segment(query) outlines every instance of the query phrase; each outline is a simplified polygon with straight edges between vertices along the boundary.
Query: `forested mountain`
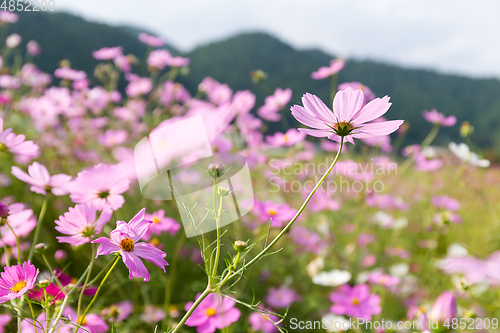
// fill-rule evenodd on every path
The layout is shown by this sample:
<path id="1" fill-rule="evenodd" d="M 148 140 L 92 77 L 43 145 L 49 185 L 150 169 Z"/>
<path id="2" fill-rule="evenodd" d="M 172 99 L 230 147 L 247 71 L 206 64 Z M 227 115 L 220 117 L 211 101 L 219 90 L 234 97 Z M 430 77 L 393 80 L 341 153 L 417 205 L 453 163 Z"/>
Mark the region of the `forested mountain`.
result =
<path id="1" fill-rule="evenodd" d="M 440 74 L 429 70 L 403 68 L 395 65 L 371 61 L 349 60 L 339 76 L 339 83 L 349 81 L 359 81 L 368 86 L 379 96 L 389 95 L 393 104 L 387 117 L 391 119 L 404 119 L 410 123 L 409 142 L 415 142 L 426 136 L 431 127 L 421 116 L 421 110 L 435 108 L 447 115 L 457 115 L 459 123 L 467 119 L 476 128 L 472 138 L 479 146 L 500 150 L 500 79 L 474 79 L 460 76 Z M 234 90 L 249 89 L 257 95 L 258 107 L 268 93 L 250 80 L 250 72 L 258 68 L 269 74 L 266 83 L 273 91 L 275 87 L 292 88 L 294 95 L 291 103 L 299 103 L 303 92 L 310 92 L 328 100 L 330 80 L 312 80 L 309 73 L 326 64 L 335 56 L 318 50 L 297 50 L 266 33 L 246 33 L 221 41 L 201 46 L 183 55 L 191 58 L 190 73 L 180 79 L 191 91 L 195 91 L 199 82 L 207 75 L 229 85 Z M 33 38 L 43 47 L 43 54 L 35 60 L 38 66 L 52 74 L 60 59 L 70 59 L 73 68 L 85 70 L 91 75 L 96 62 L 91 56 L 91 52 L 105 46 L 123 46 L 126 54 L 133 53 L 141 59 L 147 47 L 138 41 L 137 36 L 141 30 L 133 27 L 111 27 L 104 24 L 89 22 L 79 17 L 64 13 L 22 13 L 19 22 L 10 27 L 10 32 L 18 32 L 23 38 L 23 44 Z M 438 139 L 443 143 L 450 140 L 458 140 L 458 125 L 452 128 L 443 129 Z M 171 52 L 178 53 L 173 47 L 169 46 Z"/>

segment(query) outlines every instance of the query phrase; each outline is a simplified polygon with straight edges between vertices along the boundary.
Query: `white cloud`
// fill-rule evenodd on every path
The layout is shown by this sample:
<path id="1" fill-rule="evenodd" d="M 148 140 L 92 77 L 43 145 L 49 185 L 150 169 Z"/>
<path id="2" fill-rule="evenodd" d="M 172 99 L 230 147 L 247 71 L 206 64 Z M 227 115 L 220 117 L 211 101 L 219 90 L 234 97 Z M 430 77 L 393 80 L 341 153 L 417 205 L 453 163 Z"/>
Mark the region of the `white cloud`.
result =
<path id="1" fill-rule="evenodd" d="M 497 37 L 500 33 L 500 2 L 493 0 L 442 0 L 438 1 L 424 0 L 360 0 L 356 1 L 324 0 L 223 0 L 143 1 L 139 2 L 128 0 L 114 1 L 90 0 L 84 1 L 58 0 L 56 4 L 58 10 L 67 10 L 81 15 L 86 18 L 111 24 L 131 24 L 159 33 L 184 51 L 209 41 L 218 40 L 242 31 L 266 30 L 298 48 L 315 47 L 348 57 L 367 58 L 390 61 L 408 66 L 434 68 L 442 71 L 479 76 L 500 76 L 500 44 Z"/>

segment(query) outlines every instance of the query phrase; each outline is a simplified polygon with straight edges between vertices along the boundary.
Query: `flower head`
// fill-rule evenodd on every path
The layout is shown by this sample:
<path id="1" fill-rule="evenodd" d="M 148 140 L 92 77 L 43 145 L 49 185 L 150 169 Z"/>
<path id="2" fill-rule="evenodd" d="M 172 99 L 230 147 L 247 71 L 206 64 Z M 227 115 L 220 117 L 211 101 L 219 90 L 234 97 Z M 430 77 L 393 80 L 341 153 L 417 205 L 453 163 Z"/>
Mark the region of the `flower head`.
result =
<path id="1" fill-rule="evenodd" d="M 59 232 L 69 236 L 58 236 L 57 238 L 60 243 L 68 243 L 74 246 L 81 245 L 90 242 L 93 237 L 101 232 L 104 225 L 110 220 L 112 213 L 111 209 L 104 209 L 97 220 L 96 217 L 96 209 L 92 203 L 77 204 L 74 208 L 69 208 L 68 212 L 61 216 L 55 222 L 57 226 L 54 228 Z"/>
<path id="2" fill-rule="evenodd" d="M 92 54 L 93 58 L 99 60 L 107 60 L 115 58 L 121 55 L 123 51 L 123 49 L 120 45 L 116 47 L 104 47 L 96 51 L 93 51 Z"/>
<path id="3" fill-rule="evenodd" d="M 35 162 L 28 167 L 28 173 L 22 171 L 19 167 L 15 166 L 12 167 L 12 174 L 17 178 L 31 185 L 31 191 L 45 195 L 48 191 L 58 196 L 68 194 L 71 180 L 71 176 L 64 174 L 59 174 L 51 176 L 45 166 L 37 162 Z"/>
<path id="4" fill-rule="evenodd" d="M 450 127 L 454 125 L 455 125 L 457 120 L 455 116 L 451 116 L 447 117 L 441 113 L 440 113 L 435 109 L 429 110 L 431 111 L 424 110 L 422 113 L 425 120 L 429 122 L 434 124 L 439 125 L 446 127 Z"/>
<path id="5" fill-rule="evenodd" d="M 138 37 L 139 40 L 145 44 L 149 46 L 155 47 L 159 47 L 164 45 L 165 44 L 164 40 L 160 37 L 156 37 L 145 33 L 140 33 Z"/>
<path id="6" fill-rule="evenodd" d="M 271 220 L 271 225 L 275 227 L 280 227 L 287 222 L 295 215 L 296 211 L 290 207 L 287 203 L 278 204 L 272 201 L 265 201 L 263 202 L 256 200 L 254 206 L 254 210 L 255 214 L 261 223 L 269 223 Z"/>
<path id="7" fill-rule="evenodd" d="M 259 307 L 260 311 L 253 312 L 249 317 L 249 321 L 251 326 L 253 330 L 257 332 L 270 333 L 278 332 L 278 328 L 276 326 L 280 319 L 277 316 L 270 313 L 270 310 L 265 308 L 264 304 L 261 303 Z"/>
<path id="8" fill-rule="evenodd" d="M 97 210 L 102 210 L 106 207 L 116 210 L 122 206 L 124 202 L 124 198 L 121 194 L 128 190 L 129 186 L 129 180 L 123 177 L 118 165 L 109 165 L 99 164 L 90 169 L 80 172 L 72 185 L 70 198 L 73 202 L 78 203 L 92 202 Z"/>
<path id="9" fill-rule="evenodd" d="M 3 120 L 4 119 L 0 118 L 0 152 L 4 151 L 19 155 L 31 157 L 37 157 L 39 154 L 39 147 L 31 141 L 25 141 L 25 137 L 23 134 L 19 135 L 14 134 L 10 128 L 3 130 Z"/>
<path id="10" fill-rule="evenodd" d="M 272 122 L 278 121 L 281 119 L 281 115 L 279 113 L 287 104 L 290 100 L 292 96 L 292 90 L 289 88 L 285 89 L 277 88 L 273 95 L 266 97 L 265 102 L 263 106 L 259 108 L 258 113 L 259 117 Z"/>
<path id="11" fill-rule="evenodd" d="M 268 293 L 266 297 L 266 301 L 268 305 L 274 308 L 286 308 L 294 302 L 299 301 L 301 298 L 294 290 L 283 285 L 278 288 L 272 288 L 274 287 L 269 288 Z"/>
<path id="12" fill-rule="evenodd" d="M 296 105 L 291 107 L 292 114 L 298 121 L 314 129 L 299 128 L 299 130 L 309 135 L 317 137 L 327 137 L 332 140 L 340 142 L 341 137 L 345 137 L 345 140 L 354 144 L 353 138 L 359 138 L 359 139 L 377 136 L 387 135 L 397 130 L 404 120 L 385 121 L 374 123 L 367 123 L 378 118 L 387 112 L 391 104 L 388 96 L 375 99 L 363 106 L 364 98 L 363 90 L 352 90 L 350 87 L 342 91 L 339 91 L 335 96 L 333 102 L 333 111 L 328 108 L 317 96 L 307 93 L 302 98 L 303 107 Z"/>
<path id="13" fill-rule="evenodd" d="M 312 280 L 314 284 L 325 286 L 333 286 L 331 287 L 342 285 L 346 283 L 350 280 L 352 276 L 351 276 L 350 272 L 336 269 L 326 272 L 321 272 L 313 276 Z"/>
<path id="14" fill-rule="evenodd" d="M 367 320 L 371 320 L 372 316 L 380 313 L 381 309 L 380 304 L 381 300 L 379 296 L 375 294 L 370 294 L 369 287 L 365 284 L 356 285 L 352 287 L 346 284 L 341 287 L 340 291 L 330 294 L 330 299 L 334 304 L 330 309 L 332 313 L 339 315 L 345 315 L 357 318 L 361 318 Z"/>
<path id="15" fill-rule="evenodd" d="M 145 214 L 145 219 L 152 221 L 147 231 L 143 237 L 144 240 L 149 241 L 151 238 L 151 234 L 159 235 L 164 232 L 168 232 L 171 235 L 175 235 L 180 229 L 180 225 L 175 219 L 165 216 L 165 211 L 162 209 L 150 214 Z"/>
<path id="16" fill-rule="evenodd" d="M 145 219 L 145 207 L 127 223 L 123 221 L 117 221 L 117 227 L 110 233 L 110 238 L 102 237 L 91 242 L 100 244 L 97 253 L 96 258 L 101 255 L 105 255 L 113 253 L 120 252 L 122 258 L 124 263 L 129 270 L 129 278 L 138 277 L 142 277 L 145 281 L 149 281 L 150 277 L 149 273 L 141 259 L 142 258 L 151 262 L 165 271 L 164 266 L 169 264 L 164 260 L 166 254 L 152 245 L 144 242 L 138 242 L 144 235 L 152 222 Z"/>
<path id="17" fill-rule="evenodd" d="M 457 157 L 464 162 L 475 166 L 482 167 L 490 167 L 490 161 L 486 159 L 480 159 L 478 155 L 470 150 L 470 148 L 464 143 L 457 144 L 451 141 L 448 146 L 451 152 Z"/>
<path id="18" fill-rule="evenodd" d="M 271 146 L 275 147 L 286 146 L 292 146 L 302 141 L 306 136 L 306 134 L 299 131 L 293 128 L 284 133 L 277 132 L 273 135 L 266 138 L 266 142 Z"/>
<path id="19" fill-rule="evenodd" d="M 445 291 L 440 294 L 434 303 L 428 316 L 430 321 L 438 321 L 442 323 L 449 321 L 457 317 L 457 307 L 456 300 L 453 294 L 449 291 Z"/>
<path id="20" fill-rule="evenodd" d="M 109 307 L 102 310 L 101 313 L 102 316 L 107 317 L 114 321 L 118 322 L 122 321 L 126 319 L 130 316 L 133 311 L 133 302 L 130 300 L 126 300 L 112 305 Z"/>
<path id="21" fill-rule="evenodd" d="M 185 325 L 192 327 L 197 327 L 197 333 L 212 333 L 216 331 L 216 329 L 222 329 L 229 326 L 238 320 L 241 314 L 241 312 L 235 307 L 236 303 L 235 301 L 217 294 L 210 294 L 203 300 L 188 319 Z M 186 311 L 192 306 L 193 302 L 186 303 Z M 199 293 L 196 298 L 200 297 Z"/>
<path id="22" fill-rule="evenodd" d="M 27 209 L 23 203 L 13 203 L 8 206 L 8 216 L 3 218 L 7 219 L 8 225 L 3 223 L 0 227 L 0 232 L 1 236 L 0 241 L 0 246 L 8 245 L 9 246 L 16 246 L 16 235 L 18 239 L 19 238 L 28 236 L 35 227 L 37 223 L 37 219 L 33 216 L 33 212 L 31 209 Z"/>
<path id="23" fill-rule="evenodd" d="M 316 71 L 311 74 L 311 78 L 318 80 L 327 78 L 337 73 L 344 68 L 345 64 L 345 60 L 342 58 L 336 58 L 338 59 L 331 60 L 330 65 L 329 67 L 321 67 Z"/>
<path id="24" fill-rule="evenodd" d="M 18 264 L 14 266 L 7 266 L 4 268 L 4 272 L 0 273 L 1 276 L 0 281 L 0 303 L 4 303 L 15 298 L 20 298 L 29 290 L 33 288 L 40 270 L 37 270 L 34 265 L 32 265 L 29 260 L 22 264 Z"/>

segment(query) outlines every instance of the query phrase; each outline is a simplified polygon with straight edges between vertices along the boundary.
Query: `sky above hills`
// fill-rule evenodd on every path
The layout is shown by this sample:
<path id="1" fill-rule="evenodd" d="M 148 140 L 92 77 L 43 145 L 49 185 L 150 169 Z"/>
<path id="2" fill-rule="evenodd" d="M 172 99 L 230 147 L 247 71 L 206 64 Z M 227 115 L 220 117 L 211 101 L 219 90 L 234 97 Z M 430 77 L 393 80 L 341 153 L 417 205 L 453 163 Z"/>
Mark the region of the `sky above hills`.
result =
<path id="1" fill-rule="evenodd" d="M 259 31 L 268 32 L 297 48 L 318 48 L 329 53 L 351 58 L 380 60 L 411 67 L 435 69 L 442 72 L 468 75 L 478 77 L 500 77 L 500 44 L 497 39 L 500 34 L 500 2 L 496 0 L 358 0 L 354 1 L 326 0 L 206 0 L 145 0 L 141 1 L 123 0 L 88 0 L 84 1 L 56 0 L 56 9 L 73 13 L 90 20 L 116 25 L 126 24 L 149 30 L 165 38 L 179 49 L 187 51 L 199 45 L 226 38 L 240 32 Z"/>

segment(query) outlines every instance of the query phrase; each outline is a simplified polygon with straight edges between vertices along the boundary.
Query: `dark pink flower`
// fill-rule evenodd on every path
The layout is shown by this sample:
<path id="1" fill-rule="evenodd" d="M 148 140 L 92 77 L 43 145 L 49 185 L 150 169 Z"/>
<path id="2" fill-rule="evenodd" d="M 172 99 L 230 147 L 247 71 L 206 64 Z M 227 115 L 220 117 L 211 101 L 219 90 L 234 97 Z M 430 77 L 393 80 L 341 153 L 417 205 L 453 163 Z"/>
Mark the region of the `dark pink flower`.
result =
<path id="1" fill-rule="evenodd" d="M 129 186 L 129 179 L 122 177 L 120 170 L 119 165 L 109 165 L 99 164 L 88 170 L 85 170 L 79 173 L 76 179 L 72 184 L 70 197 L 73 202 L 78 203 L 92 202 L 97 210 L 102 210 L 106 207 L 116 210 L 122 206 L 124 202 L 124 198 L 121 194 L 128 190 Z"/>
<path id="2" fill-rule="evenodd" d="M 353 138 L 361 139 L 376 136 L 387 135 L 397 130 L 404 120 L 398 120 L 368 123 L 378 118 L 387 112 L 391 104 L 388 96 L 376 99 L 363 106 L 364 96 L 362 90 L 354 90 L 348 88 L 337 93 L 333 101 L 333 111 L 328 108 L 317 96 L 307 93 L 302 98 L 302 102 L 304 107 L 296 105 L 291 107 L 292 114 L 297 120 L 305 125 L 314 129 L 299 128 L 299 130 L 309 135 L 317 137 L 327 137 L 332 140 L 339 142 L 341 137 L 345 137 L 345 140 L 354 144 Z"/>
<path id="3" fill-rule="evenodd" d="M 330 65 L 329 67 L 320 67 L 317 71 L 312 73 L 311 76 L 314 79 L 318 80 L 327 78 L 337 73 L 344 68 L 345 64 L 345 60 L 342 58 L 336 58 L 338 59 L 331 60 Z"/>
<path id="4" fill-rule="evenodd" d="M 74 208 L 70 208 L 65 214 L 55 221 L 56 225 L 55 229 L 61 233 L 69 236 L 58 236 L 57 238 L 60 243 L 68 243 L 74 246 L 82 245 L 91 241 L 93 237 L 101 232 L 104 225 L 110 220 L 112 213 L 111 209 L 104 209 L 97 220 L 96 209 L 92 203 L 77 204 Z"/>
<path id="5" fill-rule="evenodd" d="M 457 120 L 455 116 L 451 116 L 447 117 L 440 113 L 435 109 L 433 109 L 430 111 L 424 110 L 422 114 L 426 121 L 427 121 L 434 124 L 439 125 L 446 127 L 450 127 L 454 125 L 455 125 Z"/>
<path id="6" fill-rule="evenodd" d="M 165 267 L 169 264 L 163 259 L 167 256 L 164 252 L 147 243 L 137 243 L 147 231 L 152 221 L 145 220 L 145 207 L 127 223 L 123 221 L 117 221 L 117 227 L 110 233 L 110 238 L 102 237 L 91 242 L 94 243 L 99 243 L 96 258 L 101 255 L 106 255 L 117 252 L 120 252 L 122 258 L 124 263 L 129 270 L 129 279 L 136 277 L 142 277 L 145 281 L 149 281 L 150 277 L 149 273 L 141 259 L 142 258 L 151 262 L 165 271 Z"/>
<path id="7" fill-rule="evenodd" d="M 4 303 L 15 298 L 21 298 L 26 292 L 34 287 L 39 271 L 35 266 L 31 264 L 29 260 L 23 263 L 12 266 L 8 266 L 4 267 L 4 272 L 1 273 L 0 284 L 0 303 Z"/>
<path id="8" fill-rule="evenodd" d="M 25 141 L 25 135 L 18 135 L 14 134 L 10 128 L 4 130 L 3 125 L 3 120 L 0 116 L 0 152 L 4 151 L 19 155 L 27 156 L 32 157 L 37 157 L 39 154 L 39 147 L 31 141 Z"/>
<path id="9" fill-rule="evenodd" d="M 222 329 L 229 326 L 238 320 L 241 314 L 241 312 L 235 307 L 236 303 L 235 301 L 217 294 L 210 294 L 204 299 L 191 315 L 186 322 L 186 325 L 192 327 L 197 327 L 197 333 L 214 333 L 218 329 Z M 192 306 L 193 302 L 188 302 L 185 307 L 186 311 Z M 200 297 L 199 293 L 196 298 Z"/>
<path id="10" fill-rule="evenodd" d="M 18 179 L 31 185 L 31 191 L 45 195 L 48 191 L 58 196 L 68 194 L 71 180 L 71 176 L 64 174 L 59 174 L 51 176 L 45 166 L 36 162 L 28 167 L 28 173 L 22 171 L 19 167 L 15 166 L 12 167 L 12 174 Z"/>
<path id="11" fill-rule="evenodd" d="M 164 40 L 160 37 L 153 36 L 146 33 L 140 33 L 138 37 L 139 40 L 145 44 L 149 46 L 155 47 L 159 47 L 164 45 L 165 44 Z"/>
<path id="12" fill-rule="evenodd" d="M 372 316 L 380 313 L 381 309 L 380 304 L 381 300 L 379 295 L 371 294 L 368 285 L 364 284 L 356 285 L 352 287 L 346 284 L 341 287 L 339 291 L 330 294 L 330 299 L 334 304 L 330 309 L 331 312 L 338 315 L 345 315 L 356 318 L 361 318 L 368 321 L 371 320 Z"/>

